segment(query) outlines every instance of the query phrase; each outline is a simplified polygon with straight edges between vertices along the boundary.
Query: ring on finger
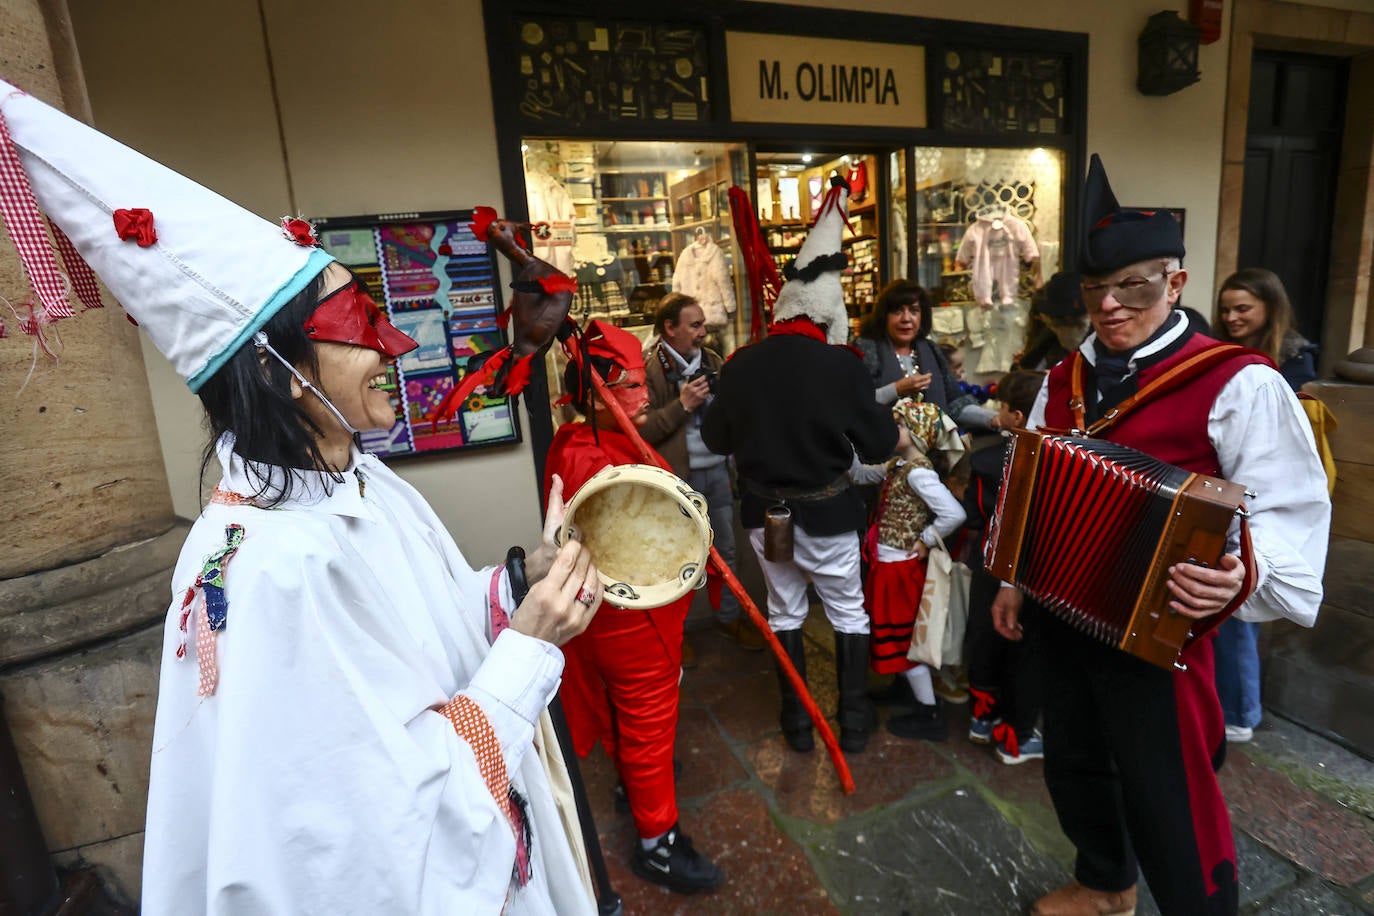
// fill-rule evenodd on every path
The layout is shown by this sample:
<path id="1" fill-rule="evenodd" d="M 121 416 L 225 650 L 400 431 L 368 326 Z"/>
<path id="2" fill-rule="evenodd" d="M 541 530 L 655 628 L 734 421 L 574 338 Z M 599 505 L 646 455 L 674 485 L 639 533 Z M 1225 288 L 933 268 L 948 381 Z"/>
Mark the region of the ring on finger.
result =
<path id="1" fill-rule="evenodd" d="M 596 600 L 595 593 L 583 585 L 579 590 L 574 599 L 588 608 L 592 607 Z"/>

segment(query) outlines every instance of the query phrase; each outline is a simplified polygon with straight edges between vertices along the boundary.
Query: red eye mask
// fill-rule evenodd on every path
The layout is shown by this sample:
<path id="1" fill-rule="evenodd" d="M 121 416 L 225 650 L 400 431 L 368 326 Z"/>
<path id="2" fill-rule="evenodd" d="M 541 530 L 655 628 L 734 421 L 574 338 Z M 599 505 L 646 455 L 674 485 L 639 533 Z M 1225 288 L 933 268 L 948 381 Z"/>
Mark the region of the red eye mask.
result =
<path id="1" fill-rule="evenodd" d="M 395 327 L 359 284 L 353 282 L 323 300 L 303 326 L 310 339 L 363 346 L 393 358 L 398 357 L 418 347 L 418 343 Z"/>

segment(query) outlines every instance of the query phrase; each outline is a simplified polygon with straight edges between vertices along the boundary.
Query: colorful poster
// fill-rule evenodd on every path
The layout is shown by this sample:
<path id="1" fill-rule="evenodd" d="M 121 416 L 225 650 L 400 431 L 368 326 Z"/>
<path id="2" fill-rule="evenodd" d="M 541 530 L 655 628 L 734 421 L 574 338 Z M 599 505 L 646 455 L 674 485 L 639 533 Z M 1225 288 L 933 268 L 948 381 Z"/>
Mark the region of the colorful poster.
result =
<path id="1" fill-rule="evenodd" d="M 495 261 L 486 244 L 475 239 L 469 227 L 470 211 L 317 219 L 316 226 L 324 248 L 353 270 L 366 283 L 395 326 L 418 342 L 419 347 L 399 359 L 390 371 L 386 386 L 396 410 L 396 422 L 389 431 L 366 431 L 362 436 L 363 449 L 387 457 L 517 442 L 521 437 L 514 398 L 491 397 L 482 389 L 466 400 L 447 423 L 433 423 L 430 418 L 468 370 L 469 360 L 501 349 L 507 339 L 496 320 L 502 309 Z"/>

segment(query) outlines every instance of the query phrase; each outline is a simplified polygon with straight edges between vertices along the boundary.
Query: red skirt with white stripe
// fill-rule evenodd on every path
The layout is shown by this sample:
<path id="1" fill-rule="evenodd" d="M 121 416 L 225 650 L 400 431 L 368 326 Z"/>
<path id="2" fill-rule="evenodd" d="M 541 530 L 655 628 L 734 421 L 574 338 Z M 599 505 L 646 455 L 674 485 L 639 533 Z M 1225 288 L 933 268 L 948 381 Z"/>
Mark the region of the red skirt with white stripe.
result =
<path id="1" fill-rule="evenodd" d="M 886 674 L 904 671 L 919 664 L 908 660 L 907 655 L 926 577 L 926 562 L 924 558 L 913 557 L 907 560 L 894 562 L 875 562 L 870 565 L 865 581 L 865 601 L 871 620 L 871 665 L 874 672 Z"/>

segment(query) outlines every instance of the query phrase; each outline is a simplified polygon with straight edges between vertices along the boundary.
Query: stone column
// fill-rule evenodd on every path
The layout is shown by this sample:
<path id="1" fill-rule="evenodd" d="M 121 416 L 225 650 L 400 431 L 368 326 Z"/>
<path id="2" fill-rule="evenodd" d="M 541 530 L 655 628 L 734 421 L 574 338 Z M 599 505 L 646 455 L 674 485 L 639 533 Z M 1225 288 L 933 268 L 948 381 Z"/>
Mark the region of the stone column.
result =
<path id="1" fill-rule="evenodd" d="M 136 901 L 163 616 L 170 598 L 170 571 L 186 528 L 173 515 L 136 329 L 106 292 L 107 308 L 79 314 L 52 327 L 50 343 L 58 359 L 39 352 L 2 301 L 9 338 L 0 341 L 0 518 L 0 697 L 49 850 L 60 865 L 94 865 L 109 888 L 127 901 Z M 0 76 L 49 103 L 88 120 L 88 105 L 64 0 L 10 0 L 0 5 Z M 28 284 L 9 239 L 0 231 L 0 295 L 17 310 L 29 297 Z"/>

